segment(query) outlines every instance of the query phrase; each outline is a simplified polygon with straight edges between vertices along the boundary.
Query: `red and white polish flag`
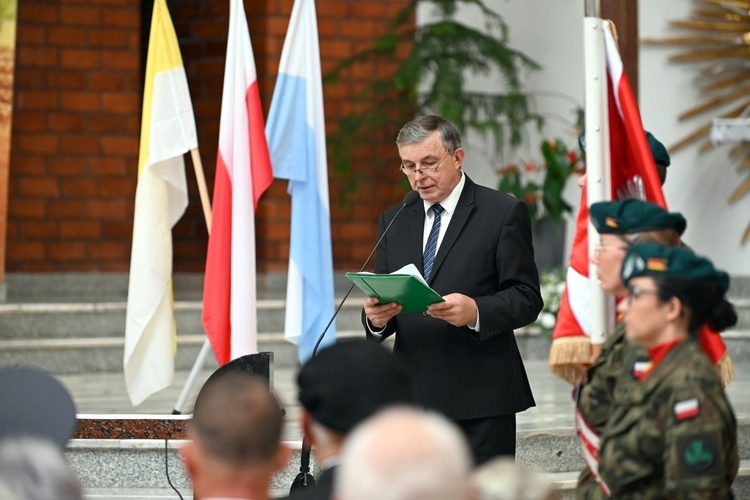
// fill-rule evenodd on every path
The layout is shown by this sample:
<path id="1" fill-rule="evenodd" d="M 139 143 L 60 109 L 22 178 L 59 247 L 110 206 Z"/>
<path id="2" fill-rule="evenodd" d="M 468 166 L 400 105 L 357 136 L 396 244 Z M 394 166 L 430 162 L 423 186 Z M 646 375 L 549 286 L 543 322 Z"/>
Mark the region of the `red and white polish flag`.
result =
<path id="1" fill-rule="evenodd" d="M 212 228 L 209 238 L 204 287 L 203 324 L 220 366 L 240 356 L 257 352 L 255 213 L 260 196 L 271 184 L 273 177 L 260 101 L 256 70 L 244 7 L 242 0 L 230 0 L 229 30 L 220 122 L 219 143 L 213 200 Z"/>

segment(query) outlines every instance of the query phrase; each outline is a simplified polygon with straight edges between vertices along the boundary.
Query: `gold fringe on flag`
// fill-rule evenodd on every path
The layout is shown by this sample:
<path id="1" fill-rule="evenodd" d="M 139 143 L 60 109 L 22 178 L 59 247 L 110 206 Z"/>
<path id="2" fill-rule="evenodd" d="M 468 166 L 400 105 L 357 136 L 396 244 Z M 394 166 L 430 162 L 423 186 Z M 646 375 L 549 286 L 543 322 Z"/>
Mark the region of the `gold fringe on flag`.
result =
<path id="1" fill-rule="evenodd" d="M 732 360 L 731 359 L 728 352 L 725 352 L 720 359 L 716 362 L 714 366 L 722 381 L 722 386 L 726 388 L 735 378 L 736 375 Z"/>
<path id="2" fill-rule="evenodd" d="M 550 350 L 549 359 L 549 369 L 554 374 L 572 385 L 576 385 L 585 373 L 592 360 L 590 338 L 583 336 L 572 336 L 570 337 L 563 337 L 553 340 Z"/>

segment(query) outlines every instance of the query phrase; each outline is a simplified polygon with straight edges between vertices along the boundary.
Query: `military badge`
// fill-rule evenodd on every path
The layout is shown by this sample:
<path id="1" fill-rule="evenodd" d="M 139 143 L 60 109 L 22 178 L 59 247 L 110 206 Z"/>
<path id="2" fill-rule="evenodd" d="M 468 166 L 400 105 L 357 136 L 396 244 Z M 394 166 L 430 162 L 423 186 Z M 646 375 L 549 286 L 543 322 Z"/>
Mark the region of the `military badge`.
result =
<path id="1" fill-rule="evenodd" d="M 700 406 L 699 402 L 697 398 L 692 398 L 687 400 L 681 401 L 674 405 L 674 412 L 675 418 L 678 422 L 684 420 L 692 418 L 698 416 L 700 413 Z"/>
<path id="2" fill-rule="evenodd" d="M 651 271 L 663 272 L 667 270 L 668 263 L 666 259 L 653 257 L 648 259 L 646 264 L 646 268 Z"/>
<path id="3" fill-rule="evenodd" d="M 687 470 L 694 473 L 701 473 L 706 471 L 714 464 L 717 455 L 715 445 L 711 440 L 703 438 L 697 438 L 686 442 L 681 451 L 681 460 Z"/>

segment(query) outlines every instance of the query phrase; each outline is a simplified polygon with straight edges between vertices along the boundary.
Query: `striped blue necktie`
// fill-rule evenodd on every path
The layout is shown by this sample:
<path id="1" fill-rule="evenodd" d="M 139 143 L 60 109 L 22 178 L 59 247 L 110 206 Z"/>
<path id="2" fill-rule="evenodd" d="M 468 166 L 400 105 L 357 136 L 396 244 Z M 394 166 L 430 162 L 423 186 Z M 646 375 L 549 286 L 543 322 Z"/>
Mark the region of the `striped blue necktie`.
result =
<path id="1" fill-rule="evenodd" d="M 441 220 L 441 215 L 444 209 L 441 205 L 436 203 L 431 208 L 434 214 L 434 220 L 423 254 L 423 260 L 424 278 L 427 282 L 430 279 L 431 273 L 437 250 L 438 238 L 440 230 Z"/>

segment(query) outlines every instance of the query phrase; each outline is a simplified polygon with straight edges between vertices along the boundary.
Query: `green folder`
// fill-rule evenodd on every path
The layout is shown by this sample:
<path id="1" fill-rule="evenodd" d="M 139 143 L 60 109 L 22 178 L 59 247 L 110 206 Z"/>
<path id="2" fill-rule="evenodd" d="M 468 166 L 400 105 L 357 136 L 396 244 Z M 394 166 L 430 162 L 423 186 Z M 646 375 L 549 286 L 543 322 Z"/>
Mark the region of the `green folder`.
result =
<path id="1" fill-rule="evenodd" d="M 396 302 L 403 306 L 402 313 L 424 312 L 430 304 L 444 302 L 442 297 L 430 287 L 415 276 L 408 274 L 383 274 L 361 273 L 346 273 L 346 277 L 355 283 L 366 295 L 378 298 L 381 304 Z"/>

